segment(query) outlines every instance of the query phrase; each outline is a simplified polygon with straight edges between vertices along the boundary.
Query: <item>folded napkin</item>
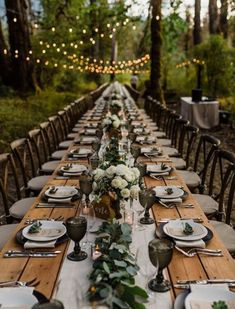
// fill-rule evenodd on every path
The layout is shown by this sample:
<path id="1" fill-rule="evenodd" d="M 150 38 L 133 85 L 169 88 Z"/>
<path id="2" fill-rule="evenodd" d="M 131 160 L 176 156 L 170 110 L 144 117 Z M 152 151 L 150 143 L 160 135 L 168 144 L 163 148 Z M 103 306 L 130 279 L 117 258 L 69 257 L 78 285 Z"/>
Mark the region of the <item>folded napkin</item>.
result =
<path id="1" fill-rule="evenodd" d="M 18 304 L 17 297 L 21 294 L 23 298 L 23 295 L 31 297 L 32 304 L 33 306 L 33 302 L 36 303 L 38 302 L 36 298 L 33 294 L 34 288 L 30 287 L 6 287 L 0 289 L 0 295 L 4 295 L 4 299 L 6 296 L 7 295 L 9 295 L 9 300 L 12 299 L 12 305 L 6 305 L 5 307 L 4 303 L 2 304 L 1 309 L 30 309 L 31 307 L 32 306 L 22 304 Z M 35 297 L 35 301 L 34 299 Z"/>
<path id="2" fill-rule="evenodd" d="M 192 241 L 182 241 L 174 239 L 175 243 L 176 246 L 184 248 L 183 247 L 201 248 L 205 248 L 206 246 L 205 242 L 201 239 Z"/>
<path id="3" fill-rule="evenodd" d="M 199 295 L 206 292 L 206 290 L 211 291 L 211 289 L 213 289 L 215 296 L 216 299 L 218 299 L 218 297 L 216 297 L 216 291 L 217 289 L 222 290 L 229 291 L 228 285 L 226 284 L 213 284 L 203 285 L 191 284 L 190 287 L 191 292 L 199 293 L 197 294 Z M 212 307 L 212 305 L 215 300 L 201 300 L 200 298 L 196 297 L 196 299 L 191 299 L 190 302 L 190 308 L 193 309 L 211 309 Z M 225 302 L 228 308 L 229 309 L 234 309 L 235 297 L 234 295 L 234 300 L 226 300 L 226 302 Z"/>
<path id="4" fill-rule="evenodd" d="M 164 203 L 182 203 L 182 199 L 180 198 L 171 198 L 173 199 L 167 198 L 161 198 L 160 200 Z"/>
<path id="5" fill-rule="evenodd" d="M 54 248 L 56 243 L 56 240 L 45 242 L 40 242 L 27 240 L 24 245 L 25 250 L 26 249 L 43 248 Z"/>
<path id="6" fill-rule="evenodd" d="M 71 176 L 69 177 L 74 176 L 79 176 L 83 173 L 82 172 L 78 172 L 74 173 L 76 172 L 71 172 L 71 173 L 67 171 L 68 172 L 62 172 L 63 174 L 63 176 Z"/>
<path id="7" fill-rule="evenodd" d="M 159 172 L 160 173 L 155 172 L 154 173 L 150 173 L 150 177 L 155 178 L 153 177 L 164 176 L 169 176 L 170 172 L 161 172 L 163 173 Z"/>
<path id="8" fill-rule="evenodd" d="M 59 203 L 57 204 L 61 203 L 64 204 L 71 203 L 72 199 L 72 197 L 68 197 L 70 198 L 63 198 L 59 199 L 55 198 L 48 198 L 48 201 L 46 202 L 51 203 Z"/>

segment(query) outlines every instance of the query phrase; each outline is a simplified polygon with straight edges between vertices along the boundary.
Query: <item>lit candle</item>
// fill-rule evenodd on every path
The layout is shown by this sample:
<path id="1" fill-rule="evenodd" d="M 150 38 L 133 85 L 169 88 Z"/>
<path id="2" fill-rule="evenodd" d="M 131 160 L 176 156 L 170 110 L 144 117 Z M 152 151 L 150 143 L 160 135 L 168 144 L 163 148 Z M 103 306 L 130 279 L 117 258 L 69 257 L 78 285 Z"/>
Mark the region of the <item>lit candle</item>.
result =
<path id="1" fill-rule="evenodd" d="M 102 254 L 100 251 L 100 249 L 98 245 L 96 245 L 95 250 L 92 255 L 92 260 L 94 261 L 99 258 Z"/>

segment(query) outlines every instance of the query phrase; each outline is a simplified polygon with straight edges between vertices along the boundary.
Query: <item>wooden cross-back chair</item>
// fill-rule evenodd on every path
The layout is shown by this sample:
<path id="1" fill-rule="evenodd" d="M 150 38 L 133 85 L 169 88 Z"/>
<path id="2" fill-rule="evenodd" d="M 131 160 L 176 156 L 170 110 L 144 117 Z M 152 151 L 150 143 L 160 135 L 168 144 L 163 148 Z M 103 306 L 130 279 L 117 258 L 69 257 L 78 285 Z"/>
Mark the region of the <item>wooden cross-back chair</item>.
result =
<path id="1" fill-rule="evenodd" d="M 212 162 L 215 151 L 217 150 L 220 144 L 220 140 L 212 136 L 206 134 L 202 134 L 199 139 L 197 147 L 196 152 L 193 156 L 194 156 L 194 163 L 193 167 L 186 171 L 180 170 L 179 172 L 184 179 L 186 184 L 192 192 L 193 191 L 198 188 L 199 189 L 199 193 L 203 193 L 205 189 L 205 183 L 208 169 L 211 162 Z"/>
<path id="2" fill-rule="evenodd" d="M 23 184 L 28 192 L 28 195 L 32 194 L 37 195 L 42 189 L 48 180 L 48 176 L 38 176 L 38 160 L 37 155 L 33 152 L 33 148 L 30 139 L 24 138 L 13 141 L 10 145 L 11 150 L 15 161 L 22 175 L 23 180 Z"/>
<path id="3" fill-rule="evenodd" d="M 4 210 L 4 217 L 6 222 L 10 223 L 14 220 L 21 220 L 25 214 L 35 201 L 35 197 L 27 197 L 27 188 L 23 185 L 21 183 L 19 175 L 19 171 L 16 166 L 13 155 L 10 153 L 0 154 L 0 170 L 1 168 L 0 181 L 1 204 Z"/>

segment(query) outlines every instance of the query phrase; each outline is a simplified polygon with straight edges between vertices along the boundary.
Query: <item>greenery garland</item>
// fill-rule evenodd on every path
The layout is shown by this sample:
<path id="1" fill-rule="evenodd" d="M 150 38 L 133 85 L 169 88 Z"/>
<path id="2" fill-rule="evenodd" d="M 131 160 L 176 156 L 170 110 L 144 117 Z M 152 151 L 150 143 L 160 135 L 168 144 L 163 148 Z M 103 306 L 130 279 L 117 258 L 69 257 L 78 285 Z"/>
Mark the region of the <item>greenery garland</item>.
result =
<path id="1" fill-rule="evenodd" d="M 121 224 L 115 220 L 111 222 L 103 222 L 98 231 L 99 236 L 95 239 L 95 244 L 99 246 L 100 252 L 103 254 L 93 262 L 93 269 L 89 277 L 91 284 L 90 291 L 92 291 L 92 285 L 102 282 L 107 284 L 113 288 L 113 296 L 112 300 L 114 309 L 128 309 L 132 308 L 139 309 L 143 309 L 146 307 L 143 303 L 147 301 L 148 295 L 145 290 L 135 284 L 135 279 L 134 277 L 139 269 L 135 262 L 135 259 L 130 251 L 129 246 L 132 241 L 131 232 L 131 227 L 126 223 Z"/>

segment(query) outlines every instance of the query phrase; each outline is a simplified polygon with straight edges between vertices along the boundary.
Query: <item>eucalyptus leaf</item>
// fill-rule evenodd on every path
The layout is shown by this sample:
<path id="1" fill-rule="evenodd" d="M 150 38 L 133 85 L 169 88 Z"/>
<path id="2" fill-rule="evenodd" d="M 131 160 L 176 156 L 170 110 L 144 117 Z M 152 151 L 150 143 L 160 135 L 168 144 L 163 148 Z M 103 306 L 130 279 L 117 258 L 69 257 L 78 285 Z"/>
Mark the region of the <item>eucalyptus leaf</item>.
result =
<path id="1" fill-rule="evenodd" d="M 114 264 L 117 266 L 122 267 L 126 267 L 127 265 L 127 263 L 123 261 L 114 260 Z"/>
<path id="2" fill-rule="evenodd" d="M 106 273 L 110 274 L 110 270 L 108 264 L 105 262 L 103 262 L 103 267 L 106 272 Z"/>
<path id="3" fill-rule="evenodd" d="M 114 272 L 109 275 L 109 277 L 110 279 L 115 278 L 128 277 L 128 273 L 125 271 L 117 271 L 119 272 Z"/>
<path id="4" fill-rule="evenodd" d="M 123 309 L 130 309 L 130 306 L 119 298 L 118 298 L 114 296 L 113 296 L 112 300 L 113 302 L 118 308 Z"/>
<path id="5" fill-rule="evenodd" d="M 132 266 L 128 266 L 126 269 L 126 270 L 130 275 L 134 276 L 138 273 L 137 272 L 136 268 Z"/>

